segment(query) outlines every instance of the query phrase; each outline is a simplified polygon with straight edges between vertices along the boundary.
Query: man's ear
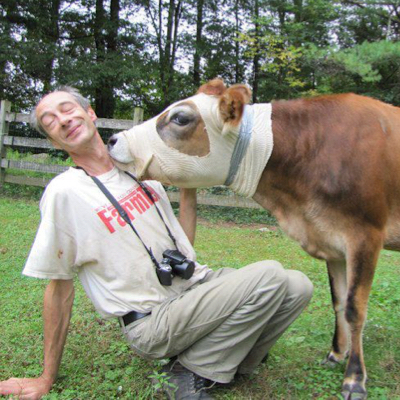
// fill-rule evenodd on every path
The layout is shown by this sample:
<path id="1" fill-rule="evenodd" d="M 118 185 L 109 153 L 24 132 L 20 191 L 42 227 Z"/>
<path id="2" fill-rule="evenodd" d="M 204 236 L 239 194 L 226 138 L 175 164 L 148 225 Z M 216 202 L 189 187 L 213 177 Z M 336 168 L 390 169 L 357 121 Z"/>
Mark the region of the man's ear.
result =
<path id="1" fill-rule="evenodd" d="M 97 116 L 95 112 L 91 106 L 89 106 L 87 110 L 87 112 L 93 122 L 95 122 L 97 120 Z"/>
<path id="2" fill-rule="evenodd" d="M 246 85 L 240 84 L 235 84 L 225 91 L 222 95 L 219 101 L 219 111 L 224 123 L 224 125 L 222 133 L 223 135 L 229 132 L 233 128 L 238 126 L 242 118 L 244 110 L 244 106 L 250 102 L 251 98 L 251 91 Z"/>

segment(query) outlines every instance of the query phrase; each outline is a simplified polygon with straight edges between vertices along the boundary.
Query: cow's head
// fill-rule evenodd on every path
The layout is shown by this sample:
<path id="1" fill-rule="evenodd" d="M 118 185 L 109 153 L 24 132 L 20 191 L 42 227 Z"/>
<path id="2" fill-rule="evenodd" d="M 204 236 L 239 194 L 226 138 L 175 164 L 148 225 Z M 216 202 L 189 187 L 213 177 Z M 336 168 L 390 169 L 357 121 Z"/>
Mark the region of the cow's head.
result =
<path id="1" fill-rule="evenodd" d="M 121 168 L 132 171 L 141 179 L 154 179 L 166 184 L 171 184 L 181 187 L 203 187 L 223 184 L 228 174 L 232 154 L 238 135 L 239 128 L 245 105 L 250 101 L 251 93 L 248 87 L 244 85 L 236 85 L 226 88 L 222 80 L 216 79 L 200 87 L 196 95 L 172 105 L 159 115 L 129 130 L 113 135 L 110 140 L 108 146 L 110 154 Z"/>

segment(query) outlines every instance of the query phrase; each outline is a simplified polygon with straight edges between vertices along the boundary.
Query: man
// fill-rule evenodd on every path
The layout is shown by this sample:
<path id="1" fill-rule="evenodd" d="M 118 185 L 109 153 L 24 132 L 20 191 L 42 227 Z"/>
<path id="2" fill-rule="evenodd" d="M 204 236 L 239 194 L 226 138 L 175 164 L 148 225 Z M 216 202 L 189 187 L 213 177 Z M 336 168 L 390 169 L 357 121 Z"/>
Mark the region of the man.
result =
<path id="1" fill-rule="evenodd" d="M 100 314 L 106 318 L 118 318 L 124 334 L 136 353 L 147 358 L 172 358 L 167 370 L 172 385 L 165 389 L 169 398 L 186 399 L 211 399 L 206 390 L 215 382 L 228 383 L 238 374 L 250 374 L 267 354 L 270 348 L 307 305 L 312 293 L 312 284 L 301 272 L 286 271 L 275 261 L 259 262 L 237 270 L 226 268 L 215 271 L 196 263 L 193 274 L 187 280 L 175 275 L 169 285 L 164 283 L 158 273 L 164 250 L 177 250 L 190 260 L 196 259 L 193 247 L 175 217 L 161 184 L 148 181 L 144 187 L 133 178 L 115 167 L 94 124 L 97 117 L 87 101 L 73 88 L 62 88 L 45 96 L 37 105 L 33 113 L 33 125 L 46 135 L 53 145 L 68 152 L 77 167 L 70 169 L 57 177 L 48 185 L 40 204 L 42 219 L 37 235 L 23 272 L 27 276 L 50 279 L 44 295 L 44 366 L 42 376 L 33 379 L 15 378 L 0 382 L 0 395 L 12 394 L 24 399 L 38 399 L 49 392 L 57 376 L 69 325 L 74 296 L 73 277 L 77 273 L 87 294 Z M 188 196 L 183 205 L 187 209 L 186 230 L 194 238 L 194 191 L 187 191 Z M 96 177 L 127 212 L 133 228 L 119 214 L 118 209 L 91 178 Z"/>

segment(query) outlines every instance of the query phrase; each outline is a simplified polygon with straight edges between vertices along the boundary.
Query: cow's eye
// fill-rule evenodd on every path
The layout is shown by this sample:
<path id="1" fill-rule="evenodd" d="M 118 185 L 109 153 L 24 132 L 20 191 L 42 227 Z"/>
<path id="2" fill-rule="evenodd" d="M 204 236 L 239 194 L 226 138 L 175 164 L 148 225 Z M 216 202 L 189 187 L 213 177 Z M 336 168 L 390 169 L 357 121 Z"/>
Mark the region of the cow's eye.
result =
<path id="1" fill-rule="evenodd" d="M 171 117 L 170 121 L 180 126 L 184 126 L 189 124 L 191 122 L 191 118 L 189 116 L 182 112 L 178 112 L 171 116 Z"/>

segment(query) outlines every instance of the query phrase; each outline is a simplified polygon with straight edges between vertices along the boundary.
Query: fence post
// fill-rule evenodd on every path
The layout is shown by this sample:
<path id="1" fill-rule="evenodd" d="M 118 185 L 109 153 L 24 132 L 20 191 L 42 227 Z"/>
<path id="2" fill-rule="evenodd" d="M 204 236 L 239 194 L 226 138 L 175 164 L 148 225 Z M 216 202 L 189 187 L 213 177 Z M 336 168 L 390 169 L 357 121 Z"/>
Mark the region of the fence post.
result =
<path id="1" fill-rule="evenodd" d="M 4 136 L 8 134 L 9 130 L 9 123 L 6 119 L 6 113 L 11 111 L 11 102 L 5 100 L 1 100 L 0 113 L 0 189 L 4 186 L 5 174 L 6 170 L 2 166 L 2 160 L 6 158 L 6 149 L 3 143 L 4 139 Z"/>
<path id="2" fill-rule="evenodd" d="M 135 107 L 134 110 L 133 124 L 136 125 L 137 125 L 143 122 L 144 109 L 143 111 L 143 109 L 139 107 Z"/>

